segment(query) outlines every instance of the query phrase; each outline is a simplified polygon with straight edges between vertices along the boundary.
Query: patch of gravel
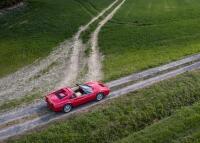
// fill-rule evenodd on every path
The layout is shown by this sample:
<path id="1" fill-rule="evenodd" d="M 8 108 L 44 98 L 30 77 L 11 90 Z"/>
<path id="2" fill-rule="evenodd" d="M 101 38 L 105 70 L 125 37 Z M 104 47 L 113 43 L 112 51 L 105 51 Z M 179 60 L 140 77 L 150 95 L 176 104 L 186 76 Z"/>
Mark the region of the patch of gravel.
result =
<path id="1" fill-rule="evenodd" d="M 47 57 L 45 59 L 41 60 L 40 60 L 29 66 L 27 66 L 16 72 L 15 73 L 1 79 L 0 80 L 0 103 L 4 101 L 5 100 L 11 99 L 29 94 L 31 93 L 29 92 L 36 90 L 41 92 L 44 91 L 48 91 L 52 89 L 55 85 L 55 83 L 59 82 L 62 78 L 59 76 L 63 74 L 63 70 L 68 63 L 68 58 L 71 47 L 73 43 L 70 41 L 65 41 L 54 51 Z M 44 70 L 48 69 L 48 71 Z M 52 64 L 55 63 L 57 64 Z"/>

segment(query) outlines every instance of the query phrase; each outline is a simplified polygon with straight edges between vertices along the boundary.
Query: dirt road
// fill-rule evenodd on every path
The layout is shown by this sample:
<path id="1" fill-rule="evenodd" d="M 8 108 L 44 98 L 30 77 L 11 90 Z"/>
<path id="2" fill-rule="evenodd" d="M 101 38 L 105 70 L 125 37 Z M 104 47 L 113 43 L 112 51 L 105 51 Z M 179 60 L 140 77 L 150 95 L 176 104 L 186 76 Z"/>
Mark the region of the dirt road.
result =
<path id="1" fill-rule="evenodd" d="M 24 133 L 26 131 L 34 128 L 48 123 L 56 120 L 68 117 L 73 114 L 89 108 L 98 104 L 102 104 L 108 100 L 118 97 L 133 91 L 141 89 L 156 83 L 176 76 L 185 72 L 195 70 L 200 68 L 200 55 L 193 55 L 195 56 L 188 57 L 184 59 L 151 69 L 125 77 L 119 79 L 106 84 L 111 88 L 118 86 L 126 85 L 124 87 L 118 88 L 112 91 L 108 97 L 101 102 L 92 102 L 74 109 L 71 113 L 67 114 L 59 113 L 55 113 L 48 110 L 44 101 L 38 102 L 37 104 L 29 106 L 20 110 L 16 110 L 11 112 L 1 114 L 0 123 L 0 140 L 6 139 L 13 136 Z M 22 118 L 24 123 L 19 122 Z M 134 83 L 126 84 L 131 82 L 135 81 Z M 27 120 L 26 117 L 30 117 Z"/>
<path id="2" fill-rule="evenodd" d="M 98 48 L 98 36 L 100 31 L 105 24 L 110 20 L 111 20 L 114 15 L 123 4 L 126 1 L 124 0 L 114 8 L 115 9 L 111 11 L 103 20 L 99 22 L 99 24 L 95 30 L 92 34 L 90 41 L 91 45 L 91 50 L 92 50 L 91 54 L 89 58 L 88 65 L 89 72 L 88 73 L 89 80 L 98 80 L 102 79 L 102 74 L 103 76 L 101 69 L 101 58 Z"/>

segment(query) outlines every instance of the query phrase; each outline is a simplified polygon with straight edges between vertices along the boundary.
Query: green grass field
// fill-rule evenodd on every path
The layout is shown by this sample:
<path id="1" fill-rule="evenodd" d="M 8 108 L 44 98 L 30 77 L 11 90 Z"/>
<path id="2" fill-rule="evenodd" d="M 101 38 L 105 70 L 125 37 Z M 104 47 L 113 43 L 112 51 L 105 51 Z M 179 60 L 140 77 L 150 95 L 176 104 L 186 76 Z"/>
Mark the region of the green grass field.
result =
<path id="1" fill-rule="evenodd" d="M 100 34 L 100 44 L 101 52 L 105 55 L 104 60 L 104 67 L 105 79 L 106 81 L 117 78 L 121 76 L 127 75 L 131 73 L 152 67 L 178 59 L 184 56 L 200 52 L 200 32 L 199 34 L 200 26 L 200 20 L 199 16 L 200 12 L 200 1 L 196 0 L 127 0 L 111 21 L 103 28 Z"/>
<path id="2" fill-rule="evenodd" d="M 188 142 L 186 143 L 200 142 L 200 124 L 199 126 L 200 118 L 200 102 L 197 103 L 199 104 L 196 104 L 190 107 L 186 107 L 176 112 L 172 116 L 154 124 L 153 125 L 142 130 L 138 132 L 136 132 L 121 140 L 116 142 L 117 143 L 166 143 L 164 142 L 178 143 L 183 142 L 181 143 Z"/>
<path id="3" fill-rule="evenodd" d="M 31 63 L 35 60 L 39 58 L 47 56 L 49 52 L 61 42 L 68 38 L 71 38 L 76 31 L 78 31 L 79 26 L 86 23 L 101 10 L 109 5 L 113 0 L 61 0 L 57 1 L 53 0 L 27 0 L 24 7 L 21 8 L 2 15 L 0 15 L 0 59 L 0 77 L 15 71 L 19 68 Z"/>
<path id="4" fill-rule="evenodd" d="M 121 139 L 128 136 L 135 137 L 135 134 L 142 138 L 143 134 L 146 135 L 146 140 L 151 139 L 154 141 L 154 137 L 159 143 L 159 138 L 166 139 L 170 142 L 175 139 L 180 140 L 183 133 L 187 135 L 189 130 L 195 127 L 200 127 L 194 125 L 197 125 L 200 119 L 200 105 L 195 103 L 200 102 L 200 71 L 196 71 L 184 74 L 177 77 L 157 84 L 150 87 L 121 97 L 110 101 L 94 108 L 89 112 L 82 113 L 71 117 L 61 122 L 57 122 L 42 130 L 26 135 L 21 138 L 7 141 L 11 143 L 28 143 L 26 142 L 37 143 L 52 142 L 61 143 L 65 142 L 70 143 L 109 143 L 117 141 L 121 141 Z M 164 126 L 168 127 L 171 129 L 161 128 Z M 195 131 L 193 136 L 197 136 Z M 158 138 L 156 138 L 155 134 L 158 134 Z M 189 106 L 193 106 L 194 105 L 190 110 Z M 151 131 L 155 129 L 155 133 Z"/>

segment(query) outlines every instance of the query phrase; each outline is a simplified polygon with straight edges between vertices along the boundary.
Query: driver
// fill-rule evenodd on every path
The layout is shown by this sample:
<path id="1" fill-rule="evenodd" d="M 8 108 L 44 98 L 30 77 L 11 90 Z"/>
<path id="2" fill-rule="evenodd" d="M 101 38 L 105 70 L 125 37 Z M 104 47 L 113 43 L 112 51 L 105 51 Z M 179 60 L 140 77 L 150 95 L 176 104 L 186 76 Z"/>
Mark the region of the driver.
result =
<path id="1" fill-rule="evenodd" d="M 82 93 L 79 91 L 75 93 L 76 95 L 76 97 L 78 97 L 82 96 Z"/>

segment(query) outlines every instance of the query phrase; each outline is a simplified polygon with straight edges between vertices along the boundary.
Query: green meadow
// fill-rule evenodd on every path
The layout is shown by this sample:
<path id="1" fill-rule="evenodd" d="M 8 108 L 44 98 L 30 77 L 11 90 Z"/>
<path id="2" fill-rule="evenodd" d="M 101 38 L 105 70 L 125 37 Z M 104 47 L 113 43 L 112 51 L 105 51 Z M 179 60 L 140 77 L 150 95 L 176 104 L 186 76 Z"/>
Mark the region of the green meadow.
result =
<path id="1" fill-rule="evenodd" d="M 134 72 L 139 71 L 160 65 L 175 60 L 182 58 L 182 57 L 200 52 L 200 6 L 200 2 L 197 0 L 127 0 L 124 4 L 119 10 L 110 22 L 104 26 L 100 34 L 99 41 L 101 51 L 104 55 L 103 69 L 105 74 L 105 79 L 106 81 L 118 78 L 119 77 L 127 75 Z"/>
<path id="2" fill-rule="evenodd" d="M 191 106 L 182 108 L 174 113 L 171 117 L 162 120 L 140 131 L 134 133 L 123 139 L 116 142 L 117 143 L 162 143 L 166 142 L 177 143 L 196 143 L 200 142 L 200 124 L 199 126 L 200 118 L 200 102 L 198 102 L 198 103 Z"/>
<path id="3" fill-rule="evenodd" d="M 62 42 L 67 39 L 72 37 L 81 25 L 86 24 L 94 16 L 98 14 L 101 10 L 109 5 L 113 0 L 57 0 L 59 1 L 51 0 L 26 0 L 24 6 L 20 8 L 0 15 L 0 59 L 0 77 L 13 72 L 22 67 L 35 61 L 36 59 L 45 57 L 57 46 Z"/>

